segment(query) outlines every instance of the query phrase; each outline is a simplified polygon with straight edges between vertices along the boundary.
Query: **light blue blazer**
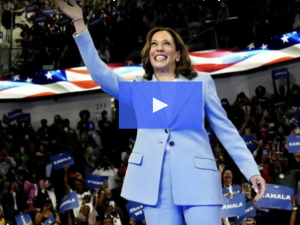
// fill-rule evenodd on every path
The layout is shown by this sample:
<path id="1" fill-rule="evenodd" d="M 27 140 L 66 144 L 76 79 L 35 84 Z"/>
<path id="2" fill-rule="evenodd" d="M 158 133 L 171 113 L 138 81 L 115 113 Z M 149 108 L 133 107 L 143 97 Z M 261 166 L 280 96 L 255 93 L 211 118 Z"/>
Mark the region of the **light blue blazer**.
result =
<path id="1" fill-rule="evenodd" d="M 217 136 L 236 163 L 241 171 L 249 181 L 253 175 L 260 175 L 258 168 L 251 153 L 242 139 L 236 129 L 227 117 L 226 113 L 222 107 L 218 98 L 214 82 L 210 75 L 206 73 L 198 73 L 198 76 L 191 81 L 202 82 L 203 88 L 202 99 L 198 99 L 202 106 L 202 118 L 195 117 L 195 121 L 202 120 L 202 125 L 199 130 L 179 130 L 170 128 L 168 132 L 163 129 L 138 129 L 136 142 L 132 153 L 129 159 L 129 163 L 123 186 L 121 195 L 126 199 L 148 205 L 157 205 L 162 167 L 164 155 L 167 142 L 174 142 L 174 146 L 170 146 L 172 177 L 173 197 L 175 205 L 222 205 L 222 200 L 221 179 L 204 125 L 204 120 L 206 116 L 212 128 Z M 82 56 L 86 66 L 94 81 L 100 85 L 104 91 L 119 100 L 119 82 L 126 80 L 113 73 L 109 68 L 99 57 L 87 29 L 81 34 L 74 37 Z M 197 98 L 193 93 L 185 94 L 185 98 L 178 103 L 182 107 L 189 98 Z M 179 123 L 185 122 L 180 116 L 173 120 L 174 127 L 177 127 Z M 183 76 L 179 76 L 178 81 L 189 81 Z M 135 77 L 135 81 L 147 81 L 140 77 Z M 157 81 L 154 75 L 152 81 Z"/>

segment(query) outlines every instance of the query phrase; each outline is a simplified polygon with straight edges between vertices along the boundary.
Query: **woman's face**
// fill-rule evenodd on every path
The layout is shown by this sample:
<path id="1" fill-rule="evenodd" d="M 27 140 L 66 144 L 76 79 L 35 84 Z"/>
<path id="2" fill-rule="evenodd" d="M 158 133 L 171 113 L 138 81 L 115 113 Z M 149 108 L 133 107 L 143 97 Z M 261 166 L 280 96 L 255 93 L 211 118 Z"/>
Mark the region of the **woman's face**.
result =
<path id="1" fill-rule="evenodd" d="M 223 177 L 224 181 L 228 182 L 232 182 L 232 172 L 230 170 L 226 170 L 224 173 Z"/>
<path id="2" fill-rule="evenodd" d="M 180 55 L 179 51 L 177 52 L 176 53 L 176 48 L 174 40 L 172 36 L 166 31 L 160 31 L 156 33 L 152 37 L 150 45 L 151 43 L 149 54 L 151 64 L 154 70 L 171 70 L 173 69 L 175 73 L 176 59 L 180 60 Z"/>
<path id="3" fill-rule="evenodd" d="M 83 184 L 82 183 L 77 181 L 76 184 L 76 188 L 77 192 L 81 193 L 84 192 L 84 188 L 85 189 Z"/>
<path id="4" fill-rule="evenodd" d="M 90 213 L 90 207 L 86 205 L 83 207 L 83 212 L 82 212 L 84 216 L 88 216 Z"/>

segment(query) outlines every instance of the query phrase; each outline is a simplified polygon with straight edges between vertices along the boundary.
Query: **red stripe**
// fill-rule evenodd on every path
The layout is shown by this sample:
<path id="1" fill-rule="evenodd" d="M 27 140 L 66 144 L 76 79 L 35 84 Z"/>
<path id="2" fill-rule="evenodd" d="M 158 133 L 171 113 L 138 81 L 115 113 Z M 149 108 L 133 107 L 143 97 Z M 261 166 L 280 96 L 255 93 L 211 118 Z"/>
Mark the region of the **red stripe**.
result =
<path id="1" fill-rule="evenodd" d="M 69 82 L 77 86 L 78 87 L 85 89 L 89 89 L 97 87 L 99 87 L 99 85 L 93 81 L 71 81 Z"/>
<path id="2" fill-rule="evenodd" d="M 57 93 L 53 92 L 42 92 L 44 93 L 40 93 L 32 95 L 27 96 L 24 98 L 28 98 L 41 97 L 46 96 L 57 95 Z"/>
<path id="3" fill-rule="evenodd" d="M 214 72 L 219 70 L 224 69 L 231 66 L 235 64 L 236 63 L 231 63 L 233 64 L 220 64 L 222 65 L 218 64 L 217 65 L 215 64 L 201 64 L 193 65 L 194 69 L 200 72 Z"/>
<path id="4" fill-rule="evenodd" d="M 267 63 L 266 63 L 261 66 L 265 66 L 274 64 L 286 61 L 295 59 L 295 57 L 284 57 L 277 59 Z"/>
<path id="5" fill-rule="evenodd" d="M 65 69 L 66 72 L 71 72 L 83 74 L 88 75 L 90 75 L 89 71 L 86 69 L 82 70 L 70 69 Z"/>
<path id="6" fill-rule="evenodd" d="M 236 51 L 232 49 L 227 49 L 229 50 L 217 50 L 209 52 L 192 52 L 188 54 L 191 56 L 207 58 L 211 58 L 222 57 L 230 55 L 235 53 Z"/>

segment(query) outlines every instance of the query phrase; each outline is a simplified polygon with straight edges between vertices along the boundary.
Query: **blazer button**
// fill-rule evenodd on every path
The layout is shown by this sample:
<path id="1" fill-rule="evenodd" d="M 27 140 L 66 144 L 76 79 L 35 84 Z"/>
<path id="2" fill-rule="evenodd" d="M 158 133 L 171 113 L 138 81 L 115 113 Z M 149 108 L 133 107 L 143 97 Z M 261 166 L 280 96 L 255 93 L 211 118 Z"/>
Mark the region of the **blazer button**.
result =
<path id="1" fill-rule="evenodd" d="M 168 144 L 170 144 L 170 146 L 174 146 L 176 144 L 172 141 Z"/>

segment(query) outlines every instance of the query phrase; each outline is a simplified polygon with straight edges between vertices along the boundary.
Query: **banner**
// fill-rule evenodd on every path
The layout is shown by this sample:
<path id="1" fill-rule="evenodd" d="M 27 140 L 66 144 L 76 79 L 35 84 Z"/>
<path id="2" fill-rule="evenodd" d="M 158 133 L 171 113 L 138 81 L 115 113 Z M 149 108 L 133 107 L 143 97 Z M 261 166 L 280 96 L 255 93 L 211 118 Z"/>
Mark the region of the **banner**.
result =
<path id="1" fill-rule="evenodd" d="M 36 8 L 36 6 L 37 5 L 33 4 L 26 7 L 26 12 L 29 13 L 35 12 Z"/>
<path id="2" fill-rule="evenodd" d="M 252 135 L 246 135 L 248 136 L 243 136 L 243 138 L 249 150 L 252 152 L 255 150 L 255 145 L 254 136 Z"/>
<path id="3" fill-rule="evenodd" d="M 53 7 L 46 7 L 48 8 L 44 8 L 43 12 L 45 13 L 43 14 L 50 16 L 48 15 L 53 15 L 55 12 L 55 8 Z"/>
<path id="4" fill-rule="evenodd" d="M 70 24 L 71 21 L 68 17 L 64 16 L 60 19 L 60 24 L 61 26 L 65 26 L 69 24 Z"/>
<path id="5" fill-rule="evenodd" d="M 145 218 L 143 210 L 143 205 L 140 203 L 133 202 L 129 201 L 126 205 L 126 208 L 130 217 L 130 218 L 134 218 L 135 220 L 135 222 L 142 222 Z"/>
<path id="6" fill-rule="evenodd" d="M 104 181 L 108 181 L 109 176 L 100 176 L 89 174 L 86 175 L 86 180 L 85 185 L 86 183 L 86 188 L 94 190 L 97 189 L 101 189 L 102 184 Z"/>
<path id="7" fill-rule="evenodd" d="M 35 22 L 39 24 L 40 23 L 46 23 L 47 21 L 47 16 L 44 14 L 42 14 L 35 17 Z"/>
<path id="8" fill-rule="evenodd" d="M 63 213 L 68 210 L 72 209 L 77 208 L 79 207 L 79 203 L 77 195 L 77 193 L 78 192 L 74 191 L 72 192 L 67 196 L 62 199 L 60 207 L 60 213 Z"/>
<path id="9" fill-rule="evenodd" d="M 239 225 L 242 221 L 243 221 L 249 218 L 252 218 L 256 216 L 257 215 L 256 213 L 256 209 L 253 201 L 252 200 L 246 203 L 246 207 L 245 214 L 239 217 L 239 215 L 236 220 Z"/>
<path id="10" fill-rule="evenodd" d="M 293 210 L 293 206 L 291 200 L 291 196 L 295 195 L 294 194 L 294 190 L 291 188 L 284 186 L 280 185 L 266 184 L 266 192 L 261 200 L 257 202 L 257 206 L 262 208 L 266 208 L 269 209 L 269 208 L 285 210 Z"/>
<path id="11" fill-rule="evenodd" d="M 231 186 L 231 187 L 233 194 L 239 194 L 241 190 L 241 189 L 240 185 L 233 185 L 235 186 Z M 230 192 L 230 188 L 223 188 L 222 191 L 222 192 L 225 197 L 227 193 L 228 194 Z"/>
<path id="12" fill-rule="evenodd" d="M 29 214 L 20 214 L 15 216 L 15 220 L 17 224 L 18 225 L 24 225 L 32 223 L 32 222 L 31 218 Z"/>
<path id="13" fill-rule="evenodd" d="M 289 153 L 293 153 L 300 152 L 300 136 L 292 135 L 291 136 L 287 136 L 286 138 L 287 142 L 288 150 Z"/>
<path id="14" fill-rule="evenodd" d="M 92 28 L 93 28 L 99 25 L 100 23 L 101 25 L 101 19 L 99 17 L 95 17 L 95 18 L 89 20 L 89 27 Z"/>
<path id="15" fill-rule="evenodd" d="M 57 221 L 56 220 L 56 219 L 54 214 L 53 214 L 43 223 L 46 224 L 52 224 Z"/>
<path id="16" fill-rule="evenodd" d="M 278 80 L 287 78 L 289 74 L 289 73 L 287 68 L 279 68 L 281 69 L 276 69 L 272 70 L 272 76 L 274 80 Z"/>
<path id="17" fill-rule="evenodd" d="M 69 150 L 68 152 L 64 152 L 53 156 L 51 156 L 51 159 L 53 167 L 55 170 L 59 170 L 64 168 L 68 165 L 73 165 L 74 163 L 73 157 L 71 152 Z"/>
<path id="18" fill-rule="evenodd" d="M 11 122 L 15 121 L 19 119 L 23 116 L 23 112 L 22 109 L 16 109 L 8 113 L 8 117 L 10 122 Z"/>
<path id="19" fill-rule="evenodd" d="M 242 194 L 238 194 L 231 196 L 233 197 L 228 199 L 227 197 L 223 196 L 223 205 L 221 209 L 221 217 L 224 218 L 234 217 L 241 216 L 245 214 L 246 207 L 245 200 L 245 195 L 243 192 Z"/>
<path id="20" fill-rule="evenodd" d="M 29 113 L 25 113 L 22 115 L 23 116 L 19 118 L 20 121 L 26 123 L 31 123 L 31 114 Z"/>

